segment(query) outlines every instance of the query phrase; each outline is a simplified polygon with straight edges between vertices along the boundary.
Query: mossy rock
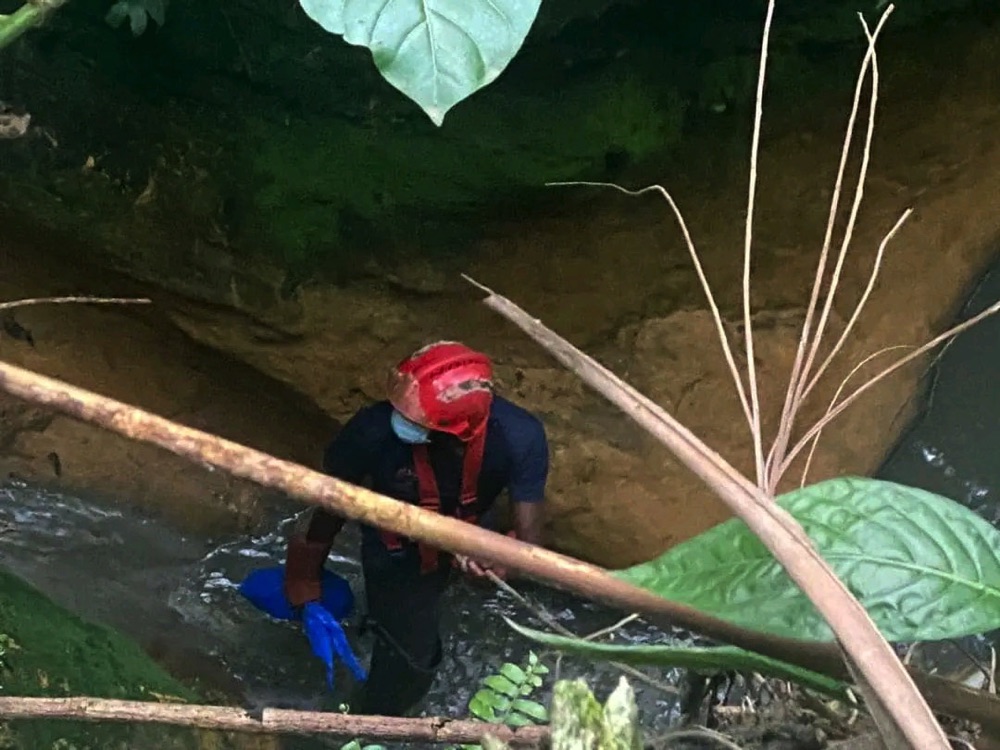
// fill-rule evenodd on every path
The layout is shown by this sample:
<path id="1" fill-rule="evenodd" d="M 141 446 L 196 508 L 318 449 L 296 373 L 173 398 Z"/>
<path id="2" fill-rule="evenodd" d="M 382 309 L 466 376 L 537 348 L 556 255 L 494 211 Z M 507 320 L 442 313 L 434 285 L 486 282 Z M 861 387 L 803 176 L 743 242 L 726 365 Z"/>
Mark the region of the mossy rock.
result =
<path id="1" fill-rule="evenodd" d="M 673 89 L 623 66 L 566 87 L 553 97 L 551 90 L 527 91 L 498 86 L 480 92 L 451 113 L 443 128 L 435 128 L 421 115 L 386 123 L 314 115 L 278 123 L 261 118 L 247 122 L 244 142 L 252 159 L 253 207 L 247 234 L 268 238 L 279 263 L 310 266 L 360 266 L 371 259 L 372 248 L 399 241 L 413 251 L 415 227 L 435 217 L 451 217 L 470 225 L 469 215 L 499 200 L 526 201 L 552 181 L 603 178 L 609 154 L 635 162 L 669 147 L 680 138 L 685 104 Z M 423 244 L 422 254 L 436 250 Z M 357 253 L 359 247 L 369 253 L 368 258 Z"/>
<path id="2" fill-rule="evenodd" d="M 109 628 L 84 621 L 61 607 L 21 580 L 0 568 L 0 694 L 7 696 L 54 697 L 81 695 L 93 697 L 157 701 L 198 701 L 197 692 L 174 678 L 148 657 L 136 643 Z M 0 723 L 0 747 L 4 750 L 105 750 L 136 747 L 154 747 L 164 750 L 194 749 L 204 745 L 204 733 L 188 729 L 147 725 L 128 725 L 32 719 Z"/>

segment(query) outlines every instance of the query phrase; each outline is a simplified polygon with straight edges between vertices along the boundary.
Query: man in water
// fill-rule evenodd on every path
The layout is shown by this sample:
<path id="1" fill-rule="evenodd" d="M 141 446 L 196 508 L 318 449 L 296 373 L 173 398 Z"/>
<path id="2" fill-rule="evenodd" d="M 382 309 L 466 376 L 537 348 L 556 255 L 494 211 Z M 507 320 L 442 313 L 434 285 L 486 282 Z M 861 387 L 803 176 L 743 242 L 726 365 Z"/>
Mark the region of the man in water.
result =
<path id="1" fill-rule="evenodd" d="M 548 444 L 543 424 L 537 417 L 494 393 L 492 363 L 488 357 L 457 342 L 438 342 L 418 350 L 400 363 L 390 375 L 387 399 L 361 408 L 346 424 L 325 451 L 323 472 L 356 485 L 367 484 L 373 491 L 475 524 L 490 526 L 490 511 L 505 488 L 513 508 L 513 536 L 528 543 L 541 544 L 542 510 L 549 465 Z M 473 576 L 485 576 L 489 566 L 460 556 L 455 557 L 385 531 L 363 526 L 361 554 L 369 622 L 376 635 L 368 679 L 350 705 L 353 713 L 402 716 L 427 694 L 443 655 L 440 635 L 441 601 L 454 566 Z M 318 507 L 311 514 L 307 531 L 290 538 L 285 567 L 285 593 L 294 608 L 320 599 L 320 573 L 345 519 Z M 492 572 L 503 577 L 505 572 L 493 566 Z"/>

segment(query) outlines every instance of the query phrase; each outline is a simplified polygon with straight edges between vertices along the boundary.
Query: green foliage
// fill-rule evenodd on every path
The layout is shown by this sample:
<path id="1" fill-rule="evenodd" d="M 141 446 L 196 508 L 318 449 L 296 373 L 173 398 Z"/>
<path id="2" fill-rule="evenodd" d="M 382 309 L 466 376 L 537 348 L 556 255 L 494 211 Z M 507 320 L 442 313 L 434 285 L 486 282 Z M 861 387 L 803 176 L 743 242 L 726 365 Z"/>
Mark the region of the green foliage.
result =
<path id="1" fill-rule="evenodd" d="M 173 699 L 196 701 L 199 696 L 191 689 L 177 681 L 148 657 L 136 643 L 105 627 L 85 622 L 59 606 L 11 574 L 0 570 L 0 629 L 5 635 L 0 646 L 5 652 L 1 683 L 5 695 L 53 697 L 84 695 L 98 697 L 143 700 Z M 180 728 L 134 727 L 115 725 L 96 726 L 87 722 L 32 720 L 9 721 L 9 729 L 17 748 L 45 750 L 60 742 L 80 749 L 107 750 L 133 746 L 194 749 L 198 740 L 191 730 Z"/>
<path id="2" fill-rule="evenodd" d="M 538 13 L 541 0 L 401 0 L 389 4 L 381 0 L 301 0 L 302 9 L 326 30 L 342 37 L 349 44 L 370 48 L 376 66 L 387 81 L 419 105 L 435 125 L 441 125 L 448 111 L 459 102 L 496 79 L 521 47 Z"/>
<path id="3" fill-rule="evenodd" d="M 956 502 L 922 490 L 873 479 L 846 477 L 820 483 L 779 496 L 777 503 L 799 521 L 825 560 L 865 607 L 887 640 L 903 641 L 951 639 L 1000 628 L 1000 532 L 977 514 Z M 799 639 L 831 641 L 833 634 L 815 607 L 743 522 L 735 518 L 675 547 L 652 561 L 616 573 L 617 577 L 746 628 Z"/>
<path id="4" fill-rule="evenodd" d="M 495 89 L 454 113 L 440 130 L 422 121 L 380 129 L 378 121 L 361 125 L 338 118 L 314 117 L 279 126 L 263 121 L 250 121 L 238 144 L 253 162 L 253 226 L 246 228 L 283 262 L 315 267 L 324 258 L 355 268 L 364 264 L 343 251 L 346 243 L 357 241 L 353 228 L 361 226 L 378 238 L 357 243 L 362 248 L 389 246 L 394 238 L 411 248 L 416 243 L 412 229 L 430 218 L 464 219 L 465 226 L 473 225 L 466 213 L 493 200 L 516 196 L 522 201 L 551 181 L 602 178 L 606 155 L 615 150 L 636 161 L 679 140 L 684 103 L 671 91 L 636 73 L 611 70 L 564 87 L 558 97 Z M 447 244 L 436 233 L 432 241 Z M 424 253 L 435 247 L 420 246 Z"/>
<path id="5" fill-rule="evenodd" d="M 144 33 L 148 25 L 148 19 L 152 19 L 161 27 L 164 23 L 169 0 L 117 0 L 111 7 L 105 17 L 105 21 L 114 28 L 118 28 L 128 19 L 132 34 L 137 37 Z"/>
<path id="6" fill-rule="evenodd" d="M 954 501 L 921 490 L 883 481 L 851 477 L 830 480 L 783 495 L 776 501 L 801 524 L 827 562 L 865 608 L 887 639 L 898 641 L 942 640 L 986 632 L 1000 627 L 1000 532 L 978 515 Z M 734 518 L 676 547 L 653 561 L 615 573 L 620 577 L 663 596 L 747 628 L 798 639 L 827 640 L 832 637 L 829 627 L 809 600 L 743 522 Z M 702 672 L 737 669 L 787 679 L 831 695 L 843 695 L 844 685 L 821 675 L 733 647 L 690 648 L 661 645 L 610 645 L 539 632 L 507 621 L 511 627 L 536 642 L 590 658 L 636 664 L 683 667 Z"/>
<path id="7" fill-rule="evenodd" d="M 592 659 L 637 665 L 650 665 L 667 668 L 685 668 L 700 673 L 712 673 L 722 671 L 756 672 L 766 676 L 792 681 L 822 693 L 841 698 L 846 697 L 846 685 L 823 675 L 758 654 L 730 646 L 714 647 L 694 647 L 663 645 L 622 645 L 602 643 L 548 633 L 521 626 L 507 619 L 511 628 L 533 641 L 558 650 Z"/>
<path id="8" fill-rule="evenodd" d="M 529 697 L 543 684 L 543 677 L 549 670 L 532 651 L 524 667 L 506 662 L 498 672 L 485 678 L 482 682 L 482 686 L 470 700 L 469 709 L 473 716 L 483 721 L 515 727 L 548 722 L 548 713 L 544 706 Z"/>
<path id="9" fill-rule="evenodd" d="M 355 739 L 341 746 L 340 750 L 385 750 L 385 746 L 376 744 L 370 745 L 363 745 L 356 739 Z"/>
<path id="10" fill-rule="evenodd" d="M 624 677 L 602 706 L 583 680 L 559 680 L 554 687 L 552 705 L 551 750 L 639 750 L 643 746 L 641 733 L 638 722 L 638 710 L 633 689 Z M 509 746 L 492 737 L 483 742 L 486 750 L 507 750 Z"/>

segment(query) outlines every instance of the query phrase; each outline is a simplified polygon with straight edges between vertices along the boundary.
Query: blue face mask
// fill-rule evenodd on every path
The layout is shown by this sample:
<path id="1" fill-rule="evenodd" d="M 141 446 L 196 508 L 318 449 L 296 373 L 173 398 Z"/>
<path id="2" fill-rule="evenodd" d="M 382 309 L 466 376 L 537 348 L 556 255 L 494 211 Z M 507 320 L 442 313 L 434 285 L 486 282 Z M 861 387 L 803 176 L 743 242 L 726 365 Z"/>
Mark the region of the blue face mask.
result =
<path id="1" fill-rule="evenodd" d="M 391 416 L 391 425 L 396 436 L 405 443 L 412 444 L 423 444 L 429 442 L 430 430 L 417 424 L 403 416 L 400 412 L 394 410 Z"/>

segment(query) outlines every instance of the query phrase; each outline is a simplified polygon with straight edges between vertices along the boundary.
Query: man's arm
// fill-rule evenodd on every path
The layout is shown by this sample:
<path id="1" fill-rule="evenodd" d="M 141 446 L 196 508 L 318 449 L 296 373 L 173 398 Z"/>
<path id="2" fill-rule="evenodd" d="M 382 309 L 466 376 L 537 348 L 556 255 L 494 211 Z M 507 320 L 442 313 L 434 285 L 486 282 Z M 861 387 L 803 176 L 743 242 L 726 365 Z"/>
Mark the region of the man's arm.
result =
<path id="1" fill-rule="evenodd" d="M 533 419 L 527 425 L 528 429 L 519 432 L 514 449 L 514 464 L 508 489 L 514 516 L 514 534 L 519 540 L 538 545 L 543 544 L 543 521 L 545 493 L 549 469 L 549 449 L 544 427 L 539 420 Z M 460 568 L 476 577 L 484 576 L 488 570 L 503 578 L 508 574 L 501 566 L 481 564 L 460 555 L 458 559 Z"/>
<path id="2" fill-rule="evenodd" d="M 293 608 L 321 598 L 322 569 L 338 534 L 346 523 L 346 519 L 321 507 L 316 507 L 311 512 L 309 523 L 305 534 L 296 534 L 289 539 L 285 567 L 285 594 Z M 360 483 L 370 472 L 368 444 L 365 433 L 362 414 L 359 412 L 347 422 L 324 452 L 322 469 L 324 473 L 354 484 Z"/>
<path id="3" fill-rule="evenodd" d="M 513 502 L 514 530 L 517 539 L 532 544 L 541 546 L 543 542 L 543 512 L 544 500 L 532 502 Z"/>

